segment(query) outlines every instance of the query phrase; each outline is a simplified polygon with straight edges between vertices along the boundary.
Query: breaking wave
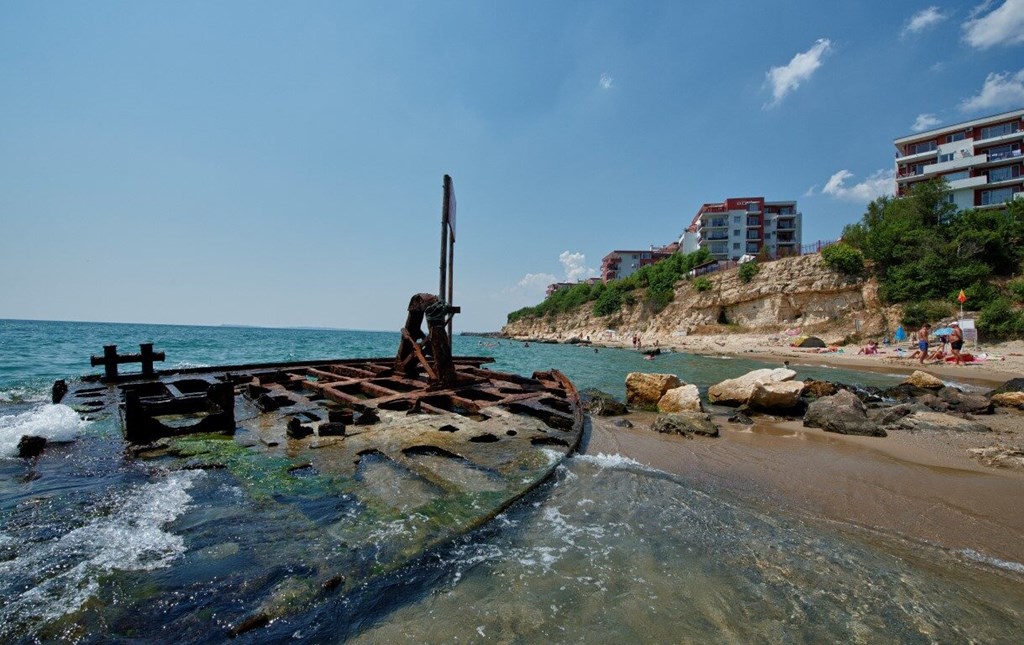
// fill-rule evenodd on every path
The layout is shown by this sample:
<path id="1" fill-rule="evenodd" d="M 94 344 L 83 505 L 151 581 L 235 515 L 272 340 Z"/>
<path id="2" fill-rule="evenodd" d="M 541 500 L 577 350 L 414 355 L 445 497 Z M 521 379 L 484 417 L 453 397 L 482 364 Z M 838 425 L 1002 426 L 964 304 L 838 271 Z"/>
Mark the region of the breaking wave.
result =
<path id="1" fill-rule="evenodd" d="M 44 404 L 23 413 L 11 415 L 0 415 L 0 457 L 13 457 L 17 455 L 17 447 L 21 437 L 28 435 L 45 437 L 48 441 L 70 441 L 78 437 L 81 431 L 90 423 L 81 419 L 78 413 L 68 406 L 59 404 Z"/>

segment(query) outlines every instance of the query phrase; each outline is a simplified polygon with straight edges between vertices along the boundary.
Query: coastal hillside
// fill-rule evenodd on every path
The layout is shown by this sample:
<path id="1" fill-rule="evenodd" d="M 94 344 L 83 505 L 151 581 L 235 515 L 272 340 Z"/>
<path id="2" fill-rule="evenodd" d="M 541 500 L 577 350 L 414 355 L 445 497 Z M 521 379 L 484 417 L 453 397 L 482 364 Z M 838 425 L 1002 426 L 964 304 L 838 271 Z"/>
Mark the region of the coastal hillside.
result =
<path id="1" fill-rule="evenodd" d="M 594 316 L 592 302 L 571 311 L 538 317 L 521 317 L 502 328 L 502 335 L 509 338 L 561 341 L 577 338 L 598 341 L 627 341 L 638 334 L 644 344 L 673 345 L 685 336 L 731 333 L 771 333 L 799 329 L 801 333 L 818 335 L 829 342 L 838 342 L 852 335 L 877 336 L 892 332 L 898 324 L 899 310 L 884 307 L 878 297 L 878 283 L 872 278 L 848 276 L 829 269 L 818 254 L 781 259 L 760 265 L 760 271 L 748 282 L 743 282 L 736 267 L 705 276 L 711 287 L 698 292 L 694 281 L 682 280 L 675 285 L 674 299 L 656 313 L 642 298 L 607 316 Z"/>

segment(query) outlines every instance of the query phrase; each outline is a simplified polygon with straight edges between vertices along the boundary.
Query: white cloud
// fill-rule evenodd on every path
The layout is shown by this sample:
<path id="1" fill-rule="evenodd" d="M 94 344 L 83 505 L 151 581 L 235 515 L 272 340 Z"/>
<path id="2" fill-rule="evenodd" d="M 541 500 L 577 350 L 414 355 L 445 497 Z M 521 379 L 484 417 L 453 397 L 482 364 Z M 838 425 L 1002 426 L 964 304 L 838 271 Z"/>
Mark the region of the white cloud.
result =
<path id="1" fill-rule="evenodd" d="M 928 70 L 934 73 L 942 73 L 945 69 L 945 62 L 935 62 Z"/>
<path id="2" fill-rule="evenodd" d="M 611 76 L 604 72 L 599 79 L 599 84 L 602 89 L 606 90 L 610 90 L 613 86 L 614 80 Z"/>
<path id="3" fill-rule="evenodd" d="M 565 282 L 572 282 L 596 276 L 597 274 L 596 270 L 585 266 L 585 255 L 582 253 L 572 253 L 568 251 L 563 251 L 558 258 L 564 269 L 566 278 Z"/>
<path id="4" fill-rule="evenodd" d="M 916 119 L 912 127 L 912 131 L 919 132 L 930 129 L 941 123 L 941 120 L 937 118 L 934 114 L 928 114 L 919 114 Z"/>
<path id="5" fill-rule="evenodd" d="M 991 73 L 987 76 L 982 89 L 978 94 L 961 102 L 960 109 L 966 112 L 987 109 L 995 109 L 1013 106 L 1024 103 L 1024 68 L 1012 76 L 1009 72 L 999 73 Z"/>
<path id="6" fill-rule="evenodd" d="M 821 65 L 823 57 L 831 51 L 831 41 L 827 39 L 819 39 L 809 50 L 796 54 L 787 65 L 780 67 L 773 67 L 767 72 L 766 77 L 772 88 L 773 100 L 768 107 L 772 107 L 779 104 L 786 95 L 799 87 L 800 83 L 808 80 Z"/>
<path id="7" fill-rule="evenodd" d="M 549 285 L 558 282 L 558 278 L 552 274 L 540 273 L 526 274 L 517 284 L 518 288 L 528 291 L 534 291 L 538 290 L 543 291 Z"/>
<path id="8" fill-rule="evenodd" d="M 975 9 L 972 13 L 972 18 L 963 25 L 964 32 L 964 40 L 970 45 L 979 49 L 985 49 L 994 45 L 1004 44 L 1008 45 L 1024 43 L 1024 0 L 1006 0 L 1003 4 L 989 13 L 982 15 L 988 8 L 991 3 L 987 2 Z M 973 17 L 978 15 L 982 17 Z"/>
<path id="9" fill-rule="evenodd" d="M 831 176 L 822 191 L 823 194 L 828 194 L 840 200 L 865 203 L 869 202 L 881 196 L 893 194 L 895 181 L 894 170 L 879 170 L 862 182 L 849 187 L 845 185 L 846 180 L 855 176 L 849 171 L 844 169 L 837 172 Z"/>
<path id="10" fill-rule="evenodd" d="M 814 196 L 816 190 L 818 185 L 816 184 L 810 187 L 803 195 L 805 197 L 810 197 Z"/>
<path id="11" fill-rule="evenodd" d="M 944 14 L 934 5 L 915 14 L 906 24 L 902 32 L 902 36 L 919 33 L 949 18 Z"/>

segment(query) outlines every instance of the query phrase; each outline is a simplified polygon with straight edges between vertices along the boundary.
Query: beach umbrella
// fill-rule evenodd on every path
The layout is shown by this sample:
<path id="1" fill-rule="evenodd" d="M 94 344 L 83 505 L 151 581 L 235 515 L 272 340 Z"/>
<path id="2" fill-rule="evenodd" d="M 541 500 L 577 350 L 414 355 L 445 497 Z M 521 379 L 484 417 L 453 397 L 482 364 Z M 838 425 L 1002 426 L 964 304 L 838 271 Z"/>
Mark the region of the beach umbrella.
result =
<path id="1" fill-rule="evenodd" d="M 965 301 L 966 303 L 967 298 L 963 289 L 961 289 L 957 298 L 957 299 L 960 304 L 960 319 L 964 318 L 963 317 L 963 305 Z"/>
<path id="2" fill-rule="evenodd" d="M 948 336 L 952 334 L 952 329 L 948 327 L 939 328 L 932 331 L 932 336 Z"/>
<path id="3" fill-rule="evenodd" d="M 906 332 L 903 326 L 901 324 L 894 333 L 894 338 L 897 342 L 901 342 L 907 338 Z"/>

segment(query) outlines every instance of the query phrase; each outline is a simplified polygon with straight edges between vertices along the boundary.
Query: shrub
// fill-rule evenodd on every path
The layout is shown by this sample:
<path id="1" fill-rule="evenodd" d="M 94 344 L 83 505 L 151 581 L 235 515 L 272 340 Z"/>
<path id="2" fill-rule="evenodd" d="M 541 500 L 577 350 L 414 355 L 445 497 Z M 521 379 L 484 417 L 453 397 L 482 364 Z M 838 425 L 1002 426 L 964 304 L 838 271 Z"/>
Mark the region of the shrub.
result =
<path id="1" fill-rule="evenodd" d="M 1020 279 L 1009 282 L 1007 286 L 1011 295 L 1016 302 L 1024 302 L 1024 279 Z"/>
<path id="2" fill-rule="evenodd" d="M 697 278 L 693 282 L 693 287 L 699 292 L 703 292 L 712 289 L 712 282 L 706 277 L 702 276 Z"/>
<path id="3" fill-rule="evenodd" d="M 1014 309 L 1008 298 L 997 298 L 981 310 L 978 322 L 978 330 L 981 335 L 999 338 L 1006 338 L 1024 335 L 1024 312 Z"/>
<path id="4" fill-rule="evenodd" d="M 934 322 L 950 316 L 953 311 L 952 305 L 944 301 L 936 300 L 926 300 L 907 304 L 904 308 L 902 323 L 906 329 L 910 330 L 915 329 L 927 322 Z"/>
<path id="5" fill-rule="evenodd" d="M 864 257 L 862 252 L 844 243 L 838 243 L 824 248 L 821 252 L 822 259 L 829 268 L 840 273 L 856 276 L 862 274 L 864 270 Z"/>
<path id="6" fill-rule="evenodd" d="M 606 316 L 617 312 L 621 307 L 623 300 L 621 292 L 618 289 L 610 288 L 603 291 L 594 303 L 593 308 L 594 315 L 599 316 Z"/>
<path id="7" fill-rule="evenodd" d="M 748 283 L 757 275 L 760 270 L 760 265 L 756 262 L 752 261 L 740 265 L 738 272 L 738 276 L 743 283 Z"/>

